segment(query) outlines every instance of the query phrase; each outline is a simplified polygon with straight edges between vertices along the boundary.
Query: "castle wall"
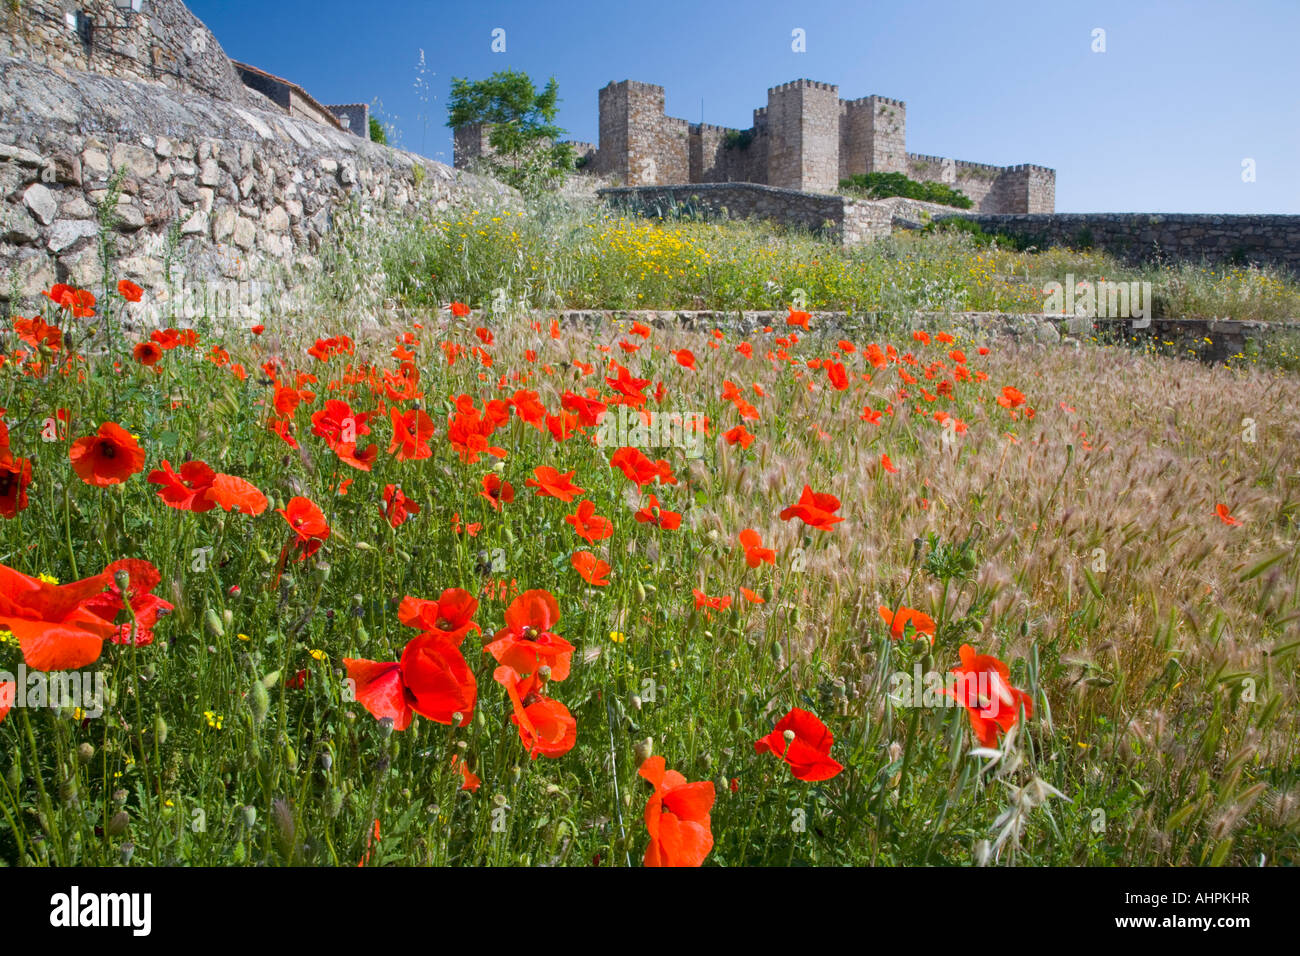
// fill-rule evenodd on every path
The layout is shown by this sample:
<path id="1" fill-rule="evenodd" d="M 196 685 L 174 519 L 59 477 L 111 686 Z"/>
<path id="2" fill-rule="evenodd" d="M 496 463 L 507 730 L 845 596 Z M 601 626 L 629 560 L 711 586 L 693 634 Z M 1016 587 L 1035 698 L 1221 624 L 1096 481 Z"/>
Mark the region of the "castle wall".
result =
<path id="1" fill-rule="evenodd" d="M 947 216 L 973 220 L 987 232 L 1013 235 L 1042 247 L 1098 248 L 1134 264 L 1161 258 L 1196 262 L 1204 258 L 1213 262 L 1257 263 L 1287 267 L 1300 274 L 1300 215 L 1133 214 L 966 214 L 960 212 Z M 1042 167 L 1028 167 L 1029 191 L 1033 196 L 1035 171 Z"/>

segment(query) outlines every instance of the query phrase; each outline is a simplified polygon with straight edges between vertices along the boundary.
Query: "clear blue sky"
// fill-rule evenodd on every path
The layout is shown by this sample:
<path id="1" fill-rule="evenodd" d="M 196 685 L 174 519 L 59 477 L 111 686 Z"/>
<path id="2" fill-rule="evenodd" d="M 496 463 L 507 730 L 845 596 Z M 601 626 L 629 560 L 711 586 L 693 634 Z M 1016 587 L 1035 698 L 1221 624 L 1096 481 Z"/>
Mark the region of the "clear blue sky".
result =
<path id="1" fill-rule="evenodd" d="M 1004 165 L 1029 161 L 1057 169 L 1057 211 L 1254 212 L 1300 213 L 1300 0 L 1087 0 L 896 0 L 782 1 L 770 0 L 655 0 L 648 2 L 441 0 L 188 0 L 231 56 L 291 79 L 324 103 L 371 102 L 378 97 L 400 132 L 400 146 L 450 163 L 451 137 L 444 120 L 451 77 L 478 79 L 504 68 L 521 69 L 540 81 L 555 75 L 562 99 L 559 121 L 573 139 L 598 141 L 597 90 L 611 80 L 636 79 L 665 86 L 668 115 L 747 129 L 769 86 L 803 77 L 838 84 L 842 98 L 878 94 L 906 101 L 908 151 Z M 415 88 L 419 50 L 424 49 L 430 98 L 422 103 Z M 806 53 L 791 51 L 791 30 L 806 31 Z M 491 52 L 492 30 L 506 30 L 506 52 Z M 1256 182 L 1242 182 L 1242 160 L 1254 159 Z M 1105 29 L 1105 53 L 1092 52 L 1094 28 Z"/>

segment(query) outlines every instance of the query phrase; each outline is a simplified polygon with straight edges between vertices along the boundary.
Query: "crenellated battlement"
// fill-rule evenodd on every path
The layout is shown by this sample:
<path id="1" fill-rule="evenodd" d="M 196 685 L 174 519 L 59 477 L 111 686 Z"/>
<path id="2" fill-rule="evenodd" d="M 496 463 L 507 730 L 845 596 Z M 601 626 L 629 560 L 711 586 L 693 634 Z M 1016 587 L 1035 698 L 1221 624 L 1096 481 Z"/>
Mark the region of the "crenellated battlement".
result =
<path id="1" fill-rule="evenodd" d="M 1055 171 L 1031 164 L 1004 167 L 906 151 L 906 101 L 876 94 L 850 99 L 840 98 L 838 84 L 803 78 L 768 87 L 766 104 L 754 108 L 752 126 L 746 130 L 710 123 L 693 123 L 664 114 L 665 92 L 661 85 L 633 80 L 612 81 L 599 91 L 600 143 L 586 167 L 630 186 L 744 182 L 817 193 L 836 193 L 840 179 L 875 172 L 898 172 L 919 180 L 948 181 L 972 199 L 978 212 L 1051 212 L 1054 208 Z"/>

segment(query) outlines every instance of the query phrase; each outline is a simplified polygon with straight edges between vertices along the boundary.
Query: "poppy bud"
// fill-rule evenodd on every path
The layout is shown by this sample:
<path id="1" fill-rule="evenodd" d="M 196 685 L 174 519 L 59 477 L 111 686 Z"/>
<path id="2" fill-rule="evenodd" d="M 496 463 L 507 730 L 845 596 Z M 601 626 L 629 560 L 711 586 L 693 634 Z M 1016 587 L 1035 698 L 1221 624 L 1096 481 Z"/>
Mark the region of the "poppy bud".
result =
<path id="1" fill-rule="evenodd" d="M 258 547 L 256 550 L 259 557 L 264 564 L 271 564 L 273 560 L 270 554 L 262 548 Z"/>
<path id="2" fill-rule="evenodd" d="M 368 542 L 362 541 L 358 541 L 353 544 L 359 551 L 368 552 L 375 550 Z"/>
<path id="3" fill-rule="evenodd" d="M 253 686 L 249 701 L 253 717 L 256 723 L 261 723 L 267 716 L 270 704 L 267 690 L 261 681 L 256 681 Z"/>
<path id="4" fill-rule="evenodd" d="M 388 737 L 393 732 L 394 720 L 390 717 L 386 717 L 379 719 L 378 726 L 381 733 L 384 737 Z"/>
<path id="5" fill-rule="evenodd" d="M 165 745 L 168 734 L 168 727 L 161 714 L 155 715 L 154 726 L 154 730 L 155 738 L 159 746 Z"/>
<path id="6" fill-rule="evenodd" d="M 6 777 L 6 781 L 12 791 L 17 791 L 22 782 L 21 769 L 15 754 L 15 758 L 10 766 Z"/>
<path id="7" fill-rule="evenodd" d="M 224 636 L 224 627 L 220 618 L 214 610 L 210 608 L 206 610 L 204 618 L 207 631 L 214 637 L 220 637 Z"/>
<path id="8" fill-rule="evenodd" d="M 653 755 L 654 743 L 652 736 L 647 738 L 634 742 L 634 754 L 638 767 Z"/>
<path id="9" fill-rule="evenodd" d="M 713 781 L 716 792 L 724 793 L 728 792 L 729 786 L 725 775 L 720 775 Z"/>
<path id="10" fill-rule="evenodd" d="M 327 816 L 332 819 L 337 817 L 342 809 L 344 798 L 342 792 L 337 789 L 331 789 L 327 797 L 326 812 Z"/>
<path id="11" fill-rule="evenodd" d="M 761 594 L 765 602 L 769 602 L 773 599 L 774 593 L 773 587 L 770 581 L 764 584 Z"/>
<path id="12" fill-rule="evenodd" d="M 333 760 L 332 755 L 328 752 L 323 752 L 320 757 L 320 761 L 322 768 L 325 773 L 329 773 L 332 767 Z"/>
<path id="13" fill-rule="evenodd" d="M 646 589 L 640 580 L 637 580 L 635 584 L 635 589 L 638 601 L 645 602 L 647 598 L 646 595 Z"/>
<path id="14" fill-rule="evenodd" d="M 630 700 L 631 704 L 635 710 L 640 711 L 642 708 L 642 698 L 638 695 L 632 695 Z"/>
<path id="15" fill-rule="evenodd" d="M 89 742 L 80 744 L 77 750 L 77 756 L 79 761 L 83 764 L 89 763 L 93 758 L 95 751 L 93 746 Z"/>
<path id="16" fill-rule="evenodd" d="M 126 595 L 129 590 L 130 579 L 129 572 L 124 569 L 120 569 L 114 575 L 114 582 L 120 594 Z"/>
<path id="17" fill-rule="evenodd" d="M 741 717 L 739 708 L 732 708 L 728 717 L 728 726 L 732 733 L 738 732 L 741 724 Z"/>
<path id="18" fill-rule="evenodd" d="M 800 611 L 798 606 L 796 605 L 790 607 L 787 618 L 789 623 L 792 625 L 797 625 L 800 618 Z"/>
<path id="19" fill-rule="evenodd" d="M 124 789 L 119 789 L 113 792 L 112 797 L 112 802 L 119 807 L 124 805 L 128 797 L 128 792 Z"/>
<path id="20" fill-rule="evenodd" d="M 134 843 L 124 843 L 119 849 L 119 860 L 122 865 L 128 864 L 133 856 L 134 848 Z"/>
<path id="21" fill-rule="evenodd" d="M 505 469 L 505 463 L 499 460 L 493 464 L 492 469 L 495 472 L 499 475 L 503 473 Z"/>

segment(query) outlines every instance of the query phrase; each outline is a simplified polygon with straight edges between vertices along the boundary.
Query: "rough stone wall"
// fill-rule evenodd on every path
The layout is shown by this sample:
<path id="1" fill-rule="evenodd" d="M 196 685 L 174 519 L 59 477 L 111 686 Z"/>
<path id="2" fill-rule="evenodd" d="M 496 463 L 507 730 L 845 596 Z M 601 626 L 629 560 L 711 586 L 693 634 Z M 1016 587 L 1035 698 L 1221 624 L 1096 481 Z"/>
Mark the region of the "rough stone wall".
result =
<path id="1" fill-rule="evenodd" d="M 287 114 L 224 102 L 207 95 L 0 57 L 0 299 L 9 295 L 8 274 L 16 276 L 21 296 L 29 298 L 58 280 L 98 289 L 98 210 L 115 170 L 125 168 L 115 236 L 119 258 L 116 275 L 157 290 L 172 233 L 172 261 L 183 264 L 188 281 L 263 279 L 268 273 L 309 270 L 340 206 L 354 200 L 368 217 L 398 216 L 463 202 L 486 208 L 512 200 L 513 190 L 425 159 Z"/>
<path id="2" fill-rule="evenodd" d="M 700 123 L 691 125 L 689 133 L 689 182 L 696 183 L 728 182 L 732 179 L 730 165 L 732 155 L 738 151 L 734 148 L 729 149 L 725 146 L 732 130 L 717 125 Z"/>
<path id="3" fill-rule="evenodd" d="M 829 192 L 837 189 L 839 176 L 840 109 L 837 85 L 802 79 L 769 89 L 767 110 L 769 143 L 768 168 L 764 182 L 772 186 L 814 192 Z"/>
<path id="4" fill-rule="evenodd" d="M 610 204 L 638 214 L 656 217 L 668 216 L 673 210 L 701 212 L 733 219 L 758 218 L 837 237 L 842 234 L 846 201 L 840 196 L 809 193 L 749 183 L 714 183 L 631 188 L 625 187 L 600 190 L 599 194 Z"/>
<path id="5" fill-rule="evenodd" d="M 1300 273 L 1300 215 L 1141 214 L 1043 214 L 973 215 L 953 212 L 956 217 L 974 220 L 987 232 L 1000 232 L 1020 237 L 1042 246 L 1097 247 L 1133 263 L 1168 257 L 1176 260 L 1253 263 L 1283 266 Z"/>
<path id="6" fill-rule="evenodd" d="M 126 14 L 117 10 L 112 0 L 20 0 L 16 8 L 6 1 L 0 8 L 0 55 L 67 70 L 79 70 L 138 81 L 159 82 L 179 90 L 203 93 L 227 102 L 246 106 L 250 101 L 233 67 L 213 35 L 179 0 L 148 0 L 140 13 Z M 67 23 L 66 14 L 85 15 L 93 24 L 89 45 Z"/>

